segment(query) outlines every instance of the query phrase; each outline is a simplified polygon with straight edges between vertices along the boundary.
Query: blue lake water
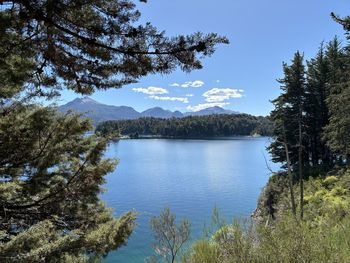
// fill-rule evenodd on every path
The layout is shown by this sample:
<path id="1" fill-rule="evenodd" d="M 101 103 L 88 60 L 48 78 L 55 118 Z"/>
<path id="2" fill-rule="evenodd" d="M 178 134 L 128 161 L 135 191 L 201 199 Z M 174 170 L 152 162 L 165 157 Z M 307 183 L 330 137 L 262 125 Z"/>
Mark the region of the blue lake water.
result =
<path id="1" fill-rule="evenodd" d="M 107 151 L 106 156 L 120 159 L 120 163 L 112 174 L 108 175 L 105 187 L 108 191 L 101 196 L 108 206 L 114 209 L 116 215 L 134 209 L 139 213 L 136 228 L 127 245 L 108 255 L 102 262 L 118 262 L 133 263 L 144 262 L 144 258 L 153 255 L 152 245 L 153 239 L 149 226 L 149 221 L 152 216 L 158 215 L 164 207 L 170 207 L 171 211 L 176 214 L 177 218 L 187 218 L 192 222 L 191 236 L 196 239 L 202 235 L 204 224 L 210 222 L 213 208 L 218 207 L 222 215 L 229 220 L 236 218 L 249 217 L 256 206 L 258 197 L 269 176 L 269 171 L 266 165 L 265 159 L 270 160 L 265 148 L 269 142 L 269 138 L 263 137 L 258 138 L 242 137 L 221 139 L 206 140 L 145 139 L 139 140 L 124 140 L 111 144 Z M 276 169 L 278 165 L 270 164 L 272 168 Z"/>

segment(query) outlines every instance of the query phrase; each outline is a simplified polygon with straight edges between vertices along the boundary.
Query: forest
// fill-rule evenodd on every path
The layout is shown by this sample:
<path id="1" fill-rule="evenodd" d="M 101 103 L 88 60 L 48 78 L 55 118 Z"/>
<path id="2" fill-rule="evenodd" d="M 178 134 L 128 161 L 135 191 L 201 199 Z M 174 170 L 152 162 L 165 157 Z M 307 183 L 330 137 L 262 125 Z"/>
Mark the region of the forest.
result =
<path id="1" fill-rule="evenodd" d="M 59 113 L 54 104 L 65 89 L 79 95 L 89 95 L 97 91 L 121 87 L 149 74 L 167 74 L 179 68 L 186 72 L 203 67 L 201 59 L 213 54 L 218 44 L 228 44 L 228 39 L 213 33 L 194 33 L 186 35 L 168 36 L 150 23 L 139 23 L 140 13 L 136 8 L 135 2 L 127 0 L 104 1 L 96 0 L 81 1 L 49 0 L 0 1 L 0 208 L 0 262 L 94 262 L 125 244 L 133 231 L 137 214 L 131 211 L 116 216 L 100 198 L 106 175 L 115 169 L 118 160 L 107 159 L 103 157 L 109 141 L 105 138 L 88 134 L 92 129 L 91 122 L 72 113 Z"/>
<path id="2" fill-rule="evenodd" d="M 275 162 L 282 163 L 282 171 L 271 171 L 272 175 L 261 193 L 257 207 L 252 216 L 253 222 L 235 222 L 231 224 L 218 222 L 216 230 L 211 235 L 196 242 L 183 258 L 181 262 L 335 262 L 350 262 L 349 232 L 350 220 L 350 102 L 350 46 L 341 42 L 337 37 L 327 43 L 322 42 L 317 53 L 313 58 L 306 60 L 301 52 L 297 51 L 290 63 L 283 63 L 283 76 L 279 80 L 281 94 L 273 100 L 274 108 L 269 117 L 273 123 L 273 139 L 268 148 Z M 343 27 L 349 40 L 350 24 L 350 17 L 342 18 L 332 13 L 332 18 Z"/>
<path id="3" fill-rule="evenodd" d="M 52 104 L 66 89 L 82 96 L 135 83 L 141 78 L 151 74 L 168 74 L 178 69 L 187 72 L 203 67 L 202 59 L 214 54 L 218 45 L 229 43 L 228 39 L 215 33 L 196 33 L 185 35 L 168 36 L 150 23 L 142 23 L 135 2 L 128 0 L 105 1 L 101 0 L 71 1 L 0 0 L 0 254 L 0 262 L 48 262 L 79 263 L 100 262 L 109 253 L 125 245 L 134 231 L 138 214 L 132 210 L 117 215 L 100 199 L 107 176 L 116 168 L 118 160 L 105 158 L 105 152 L 112 137 L 119 134 L 154 134 L 175 137 L 249 135 L 254 134 L 271 135 L 272 141 L 269 150 L 275 162 L 282 163 L 281 171 L 272 171 L 268 182 L 262 191 L 252 222 L 226 224 L 215 212 L 213 218 L 215 226 L 209 234 L 184 247 L 189 238 L 190 221 L 177 221 L 169 209 L 151 219 L 150 224 L 155 236 L 155 249 L 167 262 L 202 263 L 262 262 L 350 262 L 350 45 L 335 38 L 327 43 L 321 43 L 317 55 L 305 61 L 303 53 L 298 51 L 289 63 L 283 63 L 283 75 L 278 81 L 281 93 L 273 102 L 274 108 L 269 118 L 244 115 L 190 117 L 166 120 L 149 118 L 127 121 L 107 122 L 99 126 L 95 134 L 88 133 L 93 129 L 90 121 L 72 113 L 60 113 Z M 346 35 L 350 41 L 350 17 L 343 18 L 331 13 L 333 20 L 344 28 Z"/>
<path id="4" fill-rule="evenodd" d="M 183 138 L 192 137 L 214 137 L 225 136 L 248 135 L 257 135 L 268 136 L 272 134 L 272 123 L 265 117 L 257 117 L 246 114 L 224 115 L 218 115 L 196 116 L 190 116 L 182 118 L 161 119 L 157 118 L 141 118 L 133 120 L 107 121 L 99 124 L 96 128 L 95 132 L 105 135 L 113 133 L 134 137 L 138 137 L 140 135 L 158 135 L 164 137 L 179 137 Z"/>

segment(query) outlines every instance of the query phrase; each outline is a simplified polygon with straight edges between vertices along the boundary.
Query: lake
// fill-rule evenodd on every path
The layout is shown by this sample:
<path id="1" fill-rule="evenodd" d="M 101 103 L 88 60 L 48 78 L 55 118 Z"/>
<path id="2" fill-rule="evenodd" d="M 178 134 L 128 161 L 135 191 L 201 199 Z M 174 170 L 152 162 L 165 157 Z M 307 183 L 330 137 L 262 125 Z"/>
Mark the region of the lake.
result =
<path id="1" fill-rule="evenodd" d="M 108 191 L 102 195 L 102 199 L 115 210 L 116 215 L 134 209 L 139 213 L 136 229 L 129 240 L 128 245 L 108 255 L 102 262 L 115 262 L 130 263 L 143 262 L 144 258 L 153 255 L 152 245 L 153 239 L 149 226 L 149 221 L 152 216 L 158 215 L 164 207 L 170 207 L 171 211 L 176 214 L 177 218 L 187 218 L 192 222 L 191 235 L 194 239 L 202 236 L 204 225 L 210 223 L 212 212 L 215 206 L 220 210 L 220 214 L 230 221 L 234 218 L 248 218 L 256 206 L 258 197 L 269 176 L 269 171 L 266 165 L 265 159 L 270 160 L 265 148 L 269 143 L 269 138 L 234 137 L 230 138 L 201 140 L 159 139 L 121 140 L 110 145 L 106 153 L 107 157 L 119 158 L 120 162 L 115 171 L 107 176 L 107 182 L 105 187 Z M 277 169 L 277 165 L 269 163 L 273 169 Z"/>

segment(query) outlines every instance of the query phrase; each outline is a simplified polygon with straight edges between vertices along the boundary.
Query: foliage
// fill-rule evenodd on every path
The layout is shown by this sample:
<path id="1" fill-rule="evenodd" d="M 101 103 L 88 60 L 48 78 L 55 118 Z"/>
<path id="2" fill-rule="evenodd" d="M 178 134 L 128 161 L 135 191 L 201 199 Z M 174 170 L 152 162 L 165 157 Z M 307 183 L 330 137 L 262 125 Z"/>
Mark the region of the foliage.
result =
<path id="1" fill-rule="evenodd" d="M 302 130 L 305 130 L 305 123 L 304 116 L 302 113 L 306 103 L 305 92 L 306 87 L 305 82 L 305 67 L 303 63 L 303 57 L 298 51 L 294 56 L 291 65 L 283 64 L 284 77 L 282 79 L 278 80 L 281 85 L 282 94 L 273 101 L 275 108 L 271 113 L 271 119 L 274 124 L 274 142 L 270 145 L 269 149 L 273 157 L 273 160 L 277 162 L 282 162 L 286 161 L 285 151 L 283 143 L 287 143 L 290 153 L 289 153 L 291 165 L 293 166 L 298 163 L 298 152 L 299 148 L 295 147 L 299 142 L 299 132 L 298 130 L 299 122 L 302 122 Z"/>
<path id="2" fill-rule="evenodd" d="M 228 43 L 227 39 L 212 33 L 207 34 L 197 33 L 187 36 L 168 37 L 149 23 L 143 25 L 138 22 L 140 15 L 133 2 L 126 0 L 103 1 L 98 0 L 78 1 L 53 0 L 33 1 L 0 1 L 0 200 L 0 262 L 92 262 L 125 244 L 133 229 L 136 215 L 132 211 L 118 217 L 99 200 L 105 175 L 114 169 L 116 161 L 102 158 L 110 137 L 88 136 L 92 128 L 89 122 L 73 114 L 59 114 L 54 108 L 41 106 L 38 102 L 46 100 L 49 104 L 65 87 L 81 94 L 90 94 L 97 90 L 120 87 L 133 82 L 145 75 L 156 73 L 168 73 L 178 67 L 185 71 L 202 68 L 199 58 L 212 55 L 218 43 Z"/>
<path id="3" fill-rule="evenodd" d="M 196 116 L 192 116 L 181 118 L 162 119 L 154 118 L 142 118 L 133 120 L 108 121 L 97 125 L 96 132 L 106 135 L 119 130 L 122 135 L 160 135 L 166 137 L 202 137 L 223 136 L 246 135 L 260 134 L 261 135 L 267 136 L 271 134 L 271 125 L 269 120 L 265 117 L 257 117 L 245 114 L 240 114 L 236 115 L 218 115 Z"/>
<path id="4" fill-rule="evenodd" d="M 215 243 L 211 242 L 207 240 L 199 240 L 194 243 L 191 248 L 190 252 L 183 256 L 182 261 L 184 263 L 202 263 L 206 262 L 215 263 L 221 263 L 219 247 L 220 246 Z"/>
<path id="5" fill-rule="evenodd" d="M 49 0 L 42 1 L 28 0 L 24 1 L 12 0 L 0 2 L 2 6 L 1 17 L 2 31 L 10 32 L 20 37 L 8 39 L 6 44 L 9 48 L 0 53 L 1 58 L 11 53 L 14 46 L 25 50 L 29 47 L 33 50 L 38 66 L 34 73 L 40 83 L 44 72 L 50 76 L 52 86 L 63 81 L 64 86 L 83 94 L 90 94 L 96 89 L 105 89 L 113 87 L 121 87 L 126 84 L 132 83 L 142 76 L 157 73 L 168 73 L 178 67 L 185 71 L 202 68 L 199 57 L 212 55 L 218 43 L 228 43 L 227 39 L 214 33 L 204 34 L 200 32 L 185 36 L 166 37 L 164 31 L 160 31 L 150 23 L 143 25 L 138 22 L 140 15 L 134 2 L 127 0 L 118 0 L 108 1 L 104 0 L 72 1 L 61 0 L 57 1 Z"/>
<path id="6" fill-rule="evenodd" d="M 0 118 L 0 142 L 2 146 L 0 152 L 0 169 L 1 173 L 0 194 L 1 205 L 0 218 L 0 229 L 2 233 L 0 240 L 0 258 L 5 259 L 9 262 L 49 262 L 64 261 L 67 255 L 78 258 L 85 258 L 84 254 L 93 253 L 104 255 L 109 251 L 123 245 L 134 227 L 135 213 L 128 213 L 118 218 L 114 218 L 111 211 L 99 201 L 98 196 L 103 189 L 99 186 L 104 183 L 104 176 L 115 168 L 116 161 L 102 158 L 107 140 L 84 134 L 92 128 L 87 120 L 80 120 L 79 116 L 57 114 L 54 109 L 35 106 L 21 106 Z"/>
<path id="7" fill-rule="evenodd" d="M 350 201 L 348 190 L 350 178 L 350 170 L 341 170 L 325 177 L 311 179 L 305 182 L 305 216 L 303 221 L 297 221 L 290 213 L 287 198 L 279 198 L 278 203 L 280 215 L 268 225 L 261 224 L 257 225 L 251 222 L 240 224 L 236 222 L 223 226 L 209 238 L 204 238 L 195 242 L 185 255 L 182 262 L 186 263 L 201 262 L 219 262 L 223 263 L 240 262 L 308 262 L 348 262 L 350 258 L 350 211 L 349 207 Z M 269 185 L 276 184 L 274 188 L 278 187 L 279 182 L 275 180 L 270 180 Z M 288 188 L 285 186 L 284 195 L 288 195 Z M 283 191 L 278 194 L 283 197 Z"/>
<path id="8" fill-rule="evenodd" d="M 308 103 L 305 106 L 305 108 L 307 123 L 306 131 L 309 156 L 314 167 L 320 164 L 325 165 L 332 166 L 332 159 L 333 157 L 329 148 L 325 140 L 323 140 L 323 129 L 329 122 L 330 113 L 327 103 L 327 98 L 329 98 L 330 94 L 331 71 L 330 58 L 329 54 L 330 46 L 334 42 L 338 42 L 337 37 L 325 48 L 322 42 L 316 57 L 307 62 L 307 72 L 306 76 L 307 80 L 306 89 L 306 99 Z"/>
<path id="9" fill-rule="evenodd" d="M 296 52 L 290 66 L 283 64 L 284 78 L 278 81 L 280 82 L 283 93 L 274 101 L 275 106 L 275 110 L 271 113 L 271 117 L 274 121 L 275 133 L 275 141 L 270 145 L 269 149 L 274 158 L 274 161 L 279 160 L 280 162 L 287 161 L 288 171 L 291 172 L 291 167 L 296 166 L 298 169 L 298 173 L 300 189 L 300 217 L 303 218 L 303 197 L 304 163 L 308 161 L 308 157 L 305 153 L 305 140 L 303 135 L 306 129 L 305 116 L 304 112 L 307 104 L 305 73 L 305 68 L 303 62 L 303 56 L 298 52 Z M 293 206 L 293 213 L 295 213 L 294 193 L 292 195 L 292 180 L 294 179 L 290 176 L 291 197 Z"/>
<path id="10" fill-rule="evenodd" d="M 309 221 L 315 224 L 327 220 L 331 218 L 334 220 L 342 220 L 344 216 L 348 214 L 350 210 L 350 198 L 348 184 L 350 178 L 349 171 L 342 171 L 336 175 L 331 175 L 319 178 L 311 179 L 308 184 L 306 190 L 305 202 L 307 208 L 308 214 L 306 215 Z"/>
<path id="11" fill-rule="evenodd" d="M 349 125 L 349 121 L 347 117 L 348 107 L 348 98 L 347 94 L 349 91 L 348 83 L 349 79 L 349 69 L 348 64 L 349 52 L 348 47 L 342 47 L 340 42 L 336 38 L 328 44 L 328 48 L 326 53 L 329 63 L 329 85 L 328 89 L 329 95 L 326 99 L 330 117 L 328 122 L 324 129 L 323 137 L 327 144 L 335 153 L 340 159 L 347 154 L 348 141 L 349 135 L 347 128 Z"/>
<path id="12" fill-rule="evenodd" d="M 324 47 L 323 42 L 316 56 L 306 63 L 306 69 L 303 60 L 303 56 L 297 51 L 291 65 L 283 64 L 284 77 L 280 81 L 282 94 L 273 101 L 275 108 L 271 114 L 274 130 L 273 142 L 268 148 L 273 157 L 273 161 L 284 163 L 284 168 L 288 168 L 292 208 L 294 215 L 296 210 L 295 206 L 293 188 L 294 179 L 291 175 L 299 175 L 299 202 L 300 217 L 303 218 L 304 194 L 303 180 L 310 176 L 312 171 L 316 170 L 320 167 L 330 170 L 337 165 L 350 164 L 350 118 L 348 118 L 350 93 L 349 78 L 349 46 L 342 47 L 337 36 Z M 344 26 L 345 30 L 349 30 L 347 18 L 343 20 L 333 14 L 333 18 Z"/>
<path id="13" fill-rule="evenodd" d="M 299 65 L 299 70 L 296 62 L 297 54 L 290 66 L 284 65 L 284 78 L 280 80 L 282 93 L 278 98 L 273 101 L 275 108 L 271 114 L 271 118 L 274 124 L 274 132 L 275 138 L 269 149 L 273 156 L 273 160 L 277 162 L 285 162 L 286 158 L 283 145 L 285 140 L 290 150 L 290 160 L 294 170 L 298 168 L 298 151 L 297 128 L 296 123 L 298 119 L 298 105 L 301 105 L 302 133 L 303 158 L 304 166 L 308 167 L 327 166 L 331 169 L 335 164 L 343 162 L 348 154 L 348 146 L 350 139 L 348 114 L 349 88 L 349 70 L 347 62 L 349 58 L 349 47 L 342 47 L 337 37 L 334 39 L 325 45 L 322 43 L 316 56 L 306 63 L 306 71 L 301 68 L 305 66 Z M 304 83 L 297 92 L 297 83 Z"/>
<path id="14" fill-rule="evenodd" d="M 153 217 L 150 222 L 151 227 L 153 231 L 156 242 L 154 245 L 154 249 L 156 253 L 166 260 L 167 262 L 174 263 L 183 245 L 189 240 L 190 234 L 190 222 L 187 220 L 183 220 L 177 224 L 175 215 L 171 213 L 169 208 L 165 208 L 158 217 Z"/>
<path id="15" fill-rule="evenodd" d="M 273 101 L 275 108 L 271 115 L 274 127 L 274 140 L 269 149 L 276 162 L 286 162 L 289 155 L 292 167 L 289 171 L 292 176 L 283 171 L 272 175 L 260 198 L 258 208 L 253 217 L 263 223 L 268 219 L 268 224 L 258 224 L 251 227 L 238 224 L 223 225 L 211 238 L 205 238 L 195 243 L 185 257 L 183 262 L 293 262 L 350 262 L 350 172 L 349 164 L 350 156 L 349 79 L 349 44 L 344 49 L 336 38 L 325 46 L 322 44 L 317 55 L 304 65 L 302 57 L 297 51 L 291 64 L 283 64 L 284 76 L 280 81 L 282 94 Z M 299 200 L 299 210 L 304 211 L 304 216 L 299 219 L 290 213 L 289 188 L 293 190 Z M 350 16 L 342 19 L 332 13 L 333 18 L 343 26 L 349 39 L 350 25 Z M 297 174 L 302 180 L 296 184 Z M 305 179 L 301 172 L 306 171 Z M 287 181 L 291 183 L 289 187 Z"/>
<path id="16" fill-rule="evenodd" d="M 280 207 L 282 202 L 286 197 L 288 186 L 288 179 L 286 173 L 277 173 L 270 176 L 269 181 L 263 189 L 260 195 L 257 208 L 254 212 L 253 216 L 257 222 L 262 223 L 269 222 L 271 218 L 272 220 L 276 219 Z M 290 207 L 289 202 L 284 204 L 289 208 Z"/>

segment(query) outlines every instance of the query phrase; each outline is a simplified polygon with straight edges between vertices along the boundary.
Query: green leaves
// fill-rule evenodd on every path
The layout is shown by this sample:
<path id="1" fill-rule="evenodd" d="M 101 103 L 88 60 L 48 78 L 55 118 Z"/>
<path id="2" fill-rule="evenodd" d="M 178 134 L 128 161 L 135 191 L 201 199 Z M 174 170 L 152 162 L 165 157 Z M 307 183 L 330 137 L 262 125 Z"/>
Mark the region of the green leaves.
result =
<path id="1" fill-rule="evenodd" d="M 135 213 L 128 213 L 119 218 L 114 218 L 110 210 L 100 203 L 98 196 L 102 192 L 101 185 L 105 182 L 103 177 L 114 169 L 116 161 L 108 159 L 103 159 L 103 154 L 108 141 L 95 135 L 87 136 L 86 132 L 90 131 L 91 125 L 87 120 L 80 119 L 79 115 L 57 113 L 55 109 L 44 107 L 23 105 L 10 110 L 6 116 L 0 118 L 0 141 L 2 145 L 0 152 L 0 204 L 3 209 L 0 212 L 0 229 L 4 231 L 4 235 L 0 240 L 0 256 L 10 257 L 9 262 L 23 261 L 30 262 L 53 262 L 68 255 L 82 255 L 88 253 L 104 255 L 124 244 L 134 228 Z"/>
<path id="2" fill-rule="evenodd" d="M 336 163 L 343 163 L 350 151 L 350 119 L 348 117 L 350 110 L 348 101 L 350 100 L 349 71 L 348 63 L 349 55 L 348 51 L 342 47 L 338 39 L 335 38 L 325 46 L 322 44 L 316 57 L 307 62 L 307 71 L 297 64 L 296 58 L 300 57 L 300 54 L 295 58 L 290 66 L 284 64 L 284 78 L 279 80 L 283 93 L 273 101 L 275 108 L 270 115 L 274 123 L 276 140 L 270 145 L 270 151 L 273 155 L 275 161 L 285 161 L 285 155 L 280 142 L 284 140 L 284 136 L 291 152 L 291 161 L 292 165 L 297 163 L 296 157 L 297 133 L 296 121 L 298 117 L 297 107 L 302 106 L 303 137 L 304 135 L 303 146 L 304 163 L 311 161 L 311 166 L 315 167 L 319 165 L 331 167 Z M 302 87 L 298 91 L 297 87 Z"/>
<path id="3" fill-rule="evenodd" d="M 302 55 L 298 52 L 296 52 L 290 66 L 285 63 L 283 65 L 284 77 L 278 81 L 281 85 L 282 94 L 273 101 L 275 108 L 271 113 L 271 119 L 274 124 L 274 131 L 275 139 L 273 143 L 269 146 L 269 150 L 273 157 L 273 160 L 277 162 L 286 162 L 286 157 L 285 150 L 283 144 L 286 143 L 289 147 L 291 164 L 294 165 L 298 162 L 298 150 L 297 146 L 299 142 L 299 138 L 298 126 L 300 121 L 305 131 L 305 118 L 304 111 L 305 113 L 306 95 L 305 68 Z"/>
<path id="4" fill-rule="evenodd" d="M 134 120 L 107 121 L 99 123 L 96 128 L 96 132 L 104 136 L 111 136 L 115 138 L 117 134 L 128 135 L 132 137 L 136 135 L 151 135 L 169 137 L 182 137 L 186 138 L 193 137 L 210 137 L 221 136 L 250 135 L 258 134 L 263 136 L 267 136 L 271 135 L 272 125 L 268 118 L 264 117 L 257 117 L 246 114 L 219 114 L 221 115 L 213 114 L 214 115 L 200 116 L 191 116 L 179 118 L 164 119 L 147 117 Z"/>
<path id="5" fill-rule="evenodd" d="M 0 13 L 0 206 L 0 261 L 13 262 L 87 262 L 89 255 L 92 260 L 124 245 L 133 230 L 136 214 L 131 212 L 116 218 L 99 200 L 105 175 L 115 169 L 116 161 L 102 158 L 110 137 L 102 138 L 96 135 L 88 136 L 92 124 L 73 114 L 60 114 L 54 108 L 40 106 L 35 102 L 43 98 L 49 100 L 58 95 L 64 87 L 81 94 L 90 94 L 97 90 L 120 87 L 135 82 L 144 75 L 158 73 L 168 73 L 178 67 L 186 71 L 202 68 L 199 57 L 212 55 L 218 43 L 228 43 L 227 39 L 214 34 L 195 34 L 170 38 L 150 24 L 136 25 L 140 15 L 132 1 L 127 0 L 51 1 L 15 1 L 2 2 Z"/>
<path id="6" fill-rule="evenodd" d="M 44 72 L 52 79 L 42 84 L 49 86 L 61 82 L 67 87 L 81 94 L 90 94 L 99 89 L 119 88 L 124 85 L 136 82 L 138 78 L 149 74 L 160 73 L 169 73 L 179 66 L 184 72 L 202 68 L 200 57 L 212 55 L 217 44 L 228 44 L 228 39 L 213 33 L 205 35 L 201 33 L 196 33 L 191 35 L 174 37 L 166 37 L 163 31 L 159 31 L 149 23 L 142 25 L 136 25 L 140 15 L 133 2 L 126 0 L 103 1 L 97 0 L 92 0 L 78 4 L 62 1 L 8 1 L 8 6 L 14 6 L 10 8 L 5 7 L 2 13 L 6 19 L 6 30 L 12 32 L 14 36 L 20 40 L 10 43 L 27 51 L 27 44 L 35 52 L 32 56 L 35 60 L 37 67 L 36 73 L 37 81 L 42 82 L 41 78 Z M 3 54 L 0 50 L 0 58 Z"/>

